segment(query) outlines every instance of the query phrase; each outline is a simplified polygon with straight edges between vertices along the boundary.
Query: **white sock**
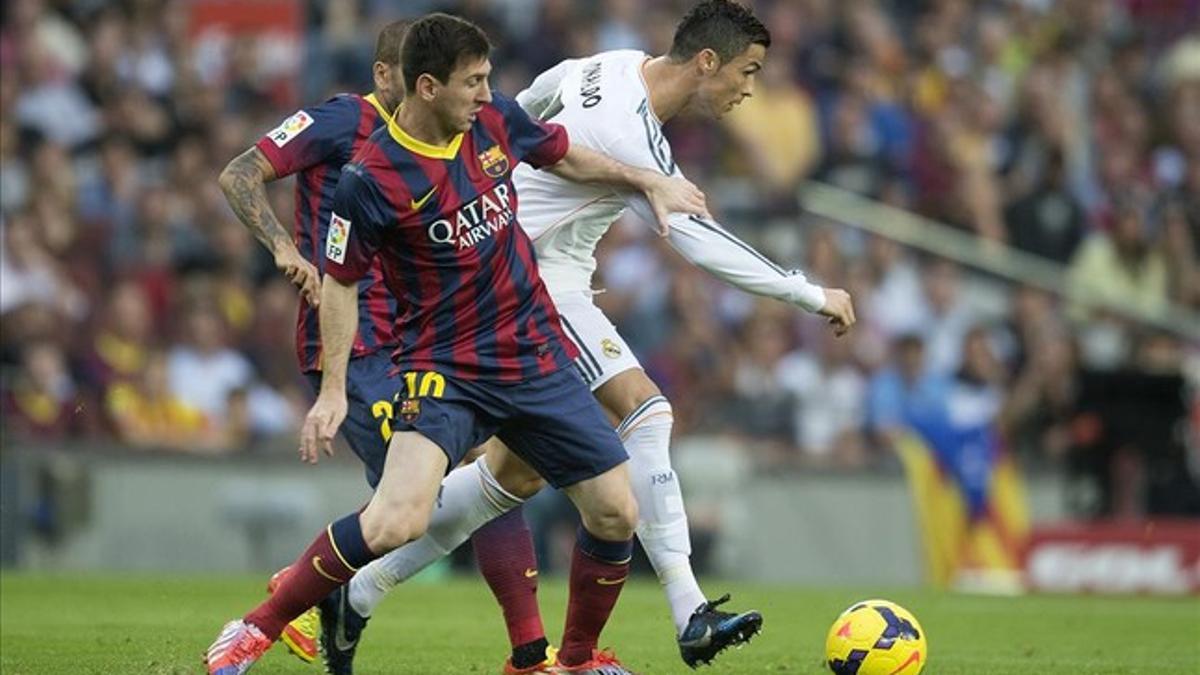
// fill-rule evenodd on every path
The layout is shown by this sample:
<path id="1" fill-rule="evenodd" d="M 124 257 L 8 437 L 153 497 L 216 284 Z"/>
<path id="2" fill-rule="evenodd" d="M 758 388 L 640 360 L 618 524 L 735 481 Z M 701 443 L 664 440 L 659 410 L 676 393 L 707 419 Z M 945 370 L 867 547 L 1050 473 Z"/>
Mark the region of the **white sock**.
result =
<path id="1" fill-rule="evenodd" d="M 389 590 L 408 579 L 465 542 L 476 529 L 524 502 L 503 489 L 487 467 L 484 456 L 471 465 L 455 469 L 444 478 L 436 507 L 424 536 L 397 549 L 361 568 L 349 582 L 349 602 L 356 612 L 368 617 Z"/>
<path id="2" fill-rule="evenodd" d="M 671 406 L 665 397 L 655 396 L 643 403 L 617 429 L 630 456 L 630 475 L 640 514 L 637 532 L 640 542 L 656 572 L 666 594 L 678 636 L 686 626 L 691 615 L 706 599 L 697 582 L 690 564 L 690 540 L 679 482 L 670 464 L 669 449 L 671 429 L 673 422 Z"/>

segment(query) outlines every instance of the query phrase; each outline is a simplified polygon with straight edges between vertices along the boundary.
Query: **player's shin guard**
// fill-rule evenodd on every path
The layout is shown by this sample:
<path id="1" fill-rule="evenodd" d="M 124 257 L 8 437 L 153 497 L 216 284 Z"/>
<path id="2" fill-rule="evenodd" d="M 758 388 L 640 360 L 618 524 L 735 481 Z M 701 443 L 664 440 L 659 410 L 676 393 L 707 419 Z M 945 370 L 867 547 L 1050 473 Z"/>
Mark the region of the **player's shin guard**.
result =
<path id="1" fill-rule="evenodd" d="M 269 639 L 276 640 L 286 624 L 317 603 L 332 591 L 348 581 L 359 567 L 366 564 L 376 557 L 365 543 L 357 511 L 330 524 L 292 565 L 291 570 L 268 599 L 244 618 L 246 622 L 255 626 Z"/>
<path id="2" fill-rule="evenodd" d="M 630 557 L 632 552 L 632 539 L 616 542 L 598 539 L 580 526 L 570 573 L 570 592 L 562 645 L 558 655 L 559 663 L 569 666 L 583 663 L 591 659 L 600 635 L 616 603 L 629 572 Z"/>
<path id="3" fill-rule="evenodd" d="M 362 616 L 370 616 L 374 608 L 390 589 L 408 579 L 465 542 L 475 529 L 521 504 L 522 500 L 505 491 L 488 469 L 483 456 L 470 465 L 456 469 L 443 479 L 438 505 L 433 512 L 425 535 L 391 552 L 366 566 L 355 575 L 349 586 L 349 603 Z"/>
<path id="4" fill-rule="evenodd" d="M 630 457 L 629 468 L 632 487 L 639 506 L 638 538 L 666 592 L 677 633 L 683 630 L 693 612 L 706 600 L 696 580 L 690 564 L 691 549 L 687 520 L 678 479 L 671 466 L 669 448 L 673 420 L 671 406 L 663 396 L 650 398 L 617 427 Z"/>

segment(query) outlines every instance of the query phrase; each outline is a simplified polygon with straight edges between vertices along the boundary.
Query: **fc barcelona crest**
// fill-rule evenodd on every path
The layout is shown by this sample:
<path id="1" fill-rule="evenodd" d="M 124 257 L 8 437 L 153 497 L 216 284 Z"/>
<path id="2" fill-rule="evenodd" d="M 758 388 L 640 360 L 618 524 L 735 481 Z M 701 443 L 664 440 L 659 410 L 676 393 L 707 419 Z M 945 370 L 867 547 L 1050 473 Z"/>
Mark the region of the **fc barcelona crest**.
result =
<path id="1" fill-rule="evenodd" d="M 500 145 L 494 145 L 478 155 L 481 167 L 484 174 L 491 178 L 499 178 L 505 175 L 509 169 L 509 162 L 507 157 Z"/>
<path id="2" fill-rule="evenodd" d="M 400 405 L 399 416 L 402 421 L 406 423 L 411 423 L 415 421 L 420 414 L 420 400 L 415 398 L 402 399 Z"/>

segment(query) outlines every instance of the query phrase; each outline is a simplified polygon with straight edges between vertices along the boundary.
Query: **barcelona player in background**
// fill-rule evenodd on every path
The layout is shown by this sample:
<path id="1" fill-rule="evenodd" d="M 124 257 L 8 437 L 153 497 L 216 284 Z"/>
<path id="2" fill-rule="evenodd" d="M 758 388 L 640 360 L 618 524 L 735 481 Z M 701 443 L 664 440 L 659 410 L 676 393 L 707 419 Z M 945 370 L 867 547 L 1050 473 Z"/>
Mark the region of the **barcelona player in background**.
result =
<path id="1" fill-rule="evenodd" d="M 402 59 L 407 101 L 385 128 L 374 133 L 341 173 L 325 248 L 326 277 L 321 289 L 320 318 L 324 371 L 320 396 L 306 420 L 301 452 L 314 458 L 319 447 L 330 453 L 332 437 L 347 414 L 346 371 L 358 324 L 358 284 L 381 258 L 386 284 L 403 308 L 393 328 L 400 345 L 393 356 L 404 383 L 397 395 L 388 455 L 376 492 L 366 507 L 331 524 L 303 553 L 268 600 L 241 619 L 229 622 L 207 652 L 208 672 L 229 675 L 246 672 L 279 636 L 285 625 L 350 578 L 356 568 L 425 533 L 442 477 L 473 447 L 495 434 L 552 484 L 563 489 L 581 510 L 582 522 L 571 571 L 571 591 L 562 645 L 555 667 L 559 672 L 626 673 L 613 656 L 595 648 L 627 575 L 637 508 L 628 481 L 626 452 L 571 362 L 579 353 L 565 335 L 537 271 L 532 244 L 518 226 L 511 171 L 521 160 L 573 180 L 601 182 L 644 192 L 662 224 L 671 210 L 704 213 L 703 198 L 691 184 L 643 169 L 634 169 L 582 148 L 572 148 L 562 127 L 534 122 L 512 100 L 489 91 L 488 39 L 474 24 L 438 13 L 414 23 L 405 39 Z"/>

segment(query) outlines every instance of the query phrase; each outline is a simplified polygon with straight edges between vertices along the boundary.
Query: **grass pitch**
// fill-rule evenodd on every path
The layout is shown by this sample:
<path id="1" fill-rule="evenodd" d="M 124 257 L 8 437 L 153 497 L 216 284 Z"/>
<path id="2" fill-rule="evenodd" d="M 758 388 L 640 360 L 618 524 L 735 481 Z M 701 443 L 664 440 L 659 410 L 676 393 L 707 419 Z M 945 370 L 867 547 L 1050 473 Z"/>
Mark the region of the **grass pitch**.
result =
<path id="1" fill-rule="evenodd" d="M 765 615 L 765 631 L 748 648 L 723 654 L 713 667 L 699 671 L 714 675 L 771 673 L 816 674 L 825 672 L 822 662 L 824 634 L 837 613 L 856 600 L 884 596 L 913 610 L 930 637 L 930 658 L 925 672 L 932 675 L 1200 673 L 1200 603 L 1193 599 L 1064 597 L 982 598 L 916 590 L 793 588 L 709 582 L 704 585 L 713 594 L 732 591 L 736 608 L 759 608 Z M 225 621 L 250 609 L 262 596 L 266 577 L 238 577 L 73 575 L 51 576 L 6 573 L 0 576 L 0 671 L 5 675 L 77 673 L 202 673 L 199 656 Z M 501 618 L 484 584 L 477 579 L 458 580 L 402 586 L 380 606 L 360 645 L 357 674 L 498 673 L 508 648 Z M 628 585 L 601 644 L 613 646 L 628 666 L 645 675 L 690 674 L 678 658 L 666 604 L 656 584 L 641 582 Z M 560 636 L 566 589 L 561 581 L 543 581 L 540 596 L 550 637 Z M 319 673 L 321 668 L 304 664 L 277 645 L 254 669 L 254 674 Z"/>

